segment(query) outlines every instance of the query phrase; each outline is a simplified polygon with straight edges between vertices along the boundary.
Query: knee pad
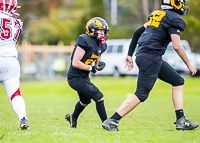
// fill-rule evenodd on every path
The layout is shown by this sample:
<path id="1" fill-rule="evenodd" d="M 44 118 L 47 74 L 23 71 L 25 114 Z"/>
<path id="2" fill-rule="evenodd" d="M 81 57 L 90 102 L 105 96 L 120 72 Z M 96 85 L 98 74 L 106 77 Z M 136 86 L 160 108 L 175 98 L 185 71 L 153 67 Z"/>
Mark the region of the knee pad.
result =
<path id="1" fill-rule="evenodd" d="M 149 94 L 149 92 L 146 92 L 140 93 L 136 91 L 135 94 L 141 102 L 143 102 L 148 98 Z"/>
<path id="2" fill-rule="evenodd" d="M 81 103 L 86 104 L 90 104 L 91 103 L 91 99 L 87 98 L 80 98 Z"/>
<path id="3" fill-rule="evenodd" d="M 94 95 L 92 99 L 96 102 L 98 102 L 103 96 L 103 95 L 100 91 L 98 92 Z"/>
<path id="4" fill-rule="evenodd" d="M 174 81 L 172 84 L 172 86 L 179 86 L 184 85 L 184 79 L 180 76 L 178 76 L 180 77 L 175 80 Z"/>

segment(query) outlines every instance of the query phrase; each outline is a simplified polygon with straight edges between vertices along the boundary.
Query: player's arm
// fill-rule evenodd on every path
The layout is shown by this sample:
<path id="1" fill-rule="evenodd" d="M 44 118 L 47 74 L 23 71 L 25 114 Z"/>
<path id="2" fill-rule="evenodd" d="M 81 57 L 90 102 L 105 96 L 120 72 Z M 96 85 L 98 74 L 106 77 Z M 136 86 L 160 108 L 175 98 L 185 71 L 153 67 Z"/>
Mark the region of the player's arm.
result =
<path id="1" fill-rule="evenodd" d="M 23 21 L 21 19 L 17 18 L 18 19 L 14 19 L 19 23 L 20 27 L 20 30 L 22 30 L 23 25 Z"/>
<path id="2" fill-rule="evenodd" d="M 171 34 L 171 38 L 173 45 L 174 48 L 177 53 L 186 65 L 191 72 L 193 76 L 194 75 L 195 75 L 197 71 L 195 66 L 192 65 L 189 60 L 182 45 L 181 46 L 180 37 L 178 34 Z"/>
<path id="3" fill-rule="evenodd" d="M 145 23 L 145 24 L 136 30 L 133 35 L 131 42 L 129 46 L 128 56 L 131 56 L 131 58 L 134 52 L 139 38 L 145 30 L 146 26 L 147 28 L 147 23 Z"/>
<path id="4" fill-rule="evenodd" d="M 98 66 L 98 64 L 101 60 L 102 59 L 101 56 L 95 61 L 95 65 Z"/>
<path id="5" fill-rule="evenodd" d="M 143 26 L 139 28 L 134 32 L 131 42 L 129 46 L 128 54 L 126 58 L 126 64 L 125 68 L 127 68 L 127 72 L 128 71 L 132 70 L 134 65 L 133 66 L 132 56 L 134 52 L 139 38 L 145 30 L 145 29 L 147 26 L 147 21 Z"/>
<path id="6" fill-rule="evenodd" d="M 73 66 L 76 68 L 83 70 L 89 70 L 91 66 L 90 65 L 86 65 L 82 62 L 81 61 L 81 60 L 85 54 L 85 50 L 84 50 L 79 46 L 77 46 L 77 47 L 74 54 L 73 58 L 72 65 Z"/>
<path id="7" fill-rule="evenodd" d="M 97 71 L 98 70 L 99 71 L 103 70 L 106 64 L 103 62 L 101 56 L 100 56 L 95 63 Z"/>

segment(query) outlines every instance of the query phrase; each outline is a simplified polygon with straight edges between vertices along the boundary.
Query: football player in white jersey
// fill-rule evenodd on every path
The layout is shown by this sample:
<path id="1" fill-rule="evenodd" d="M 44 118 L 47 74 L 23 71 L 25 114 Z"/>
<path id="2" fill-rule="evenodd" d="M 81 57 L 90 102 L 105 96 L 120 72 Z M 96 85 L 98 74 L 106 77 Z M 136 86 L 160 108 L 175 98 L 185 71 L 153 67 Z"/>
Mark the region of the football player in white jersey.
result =
<path id="1" fill-rule="evenodd" d="M 3 84 L 10 102 L 19 119 L 20 123 L 20 128 L 23 129 L 30 129 L 27 119 L 25 101 L 21 95 L 20 90 L 20 67 L 18 59 L 18 53 L 16 48 L 16 44 L 22 28 L 23 24 L 21 20 L 13 18 L 13 14 L 18 14 L 14 12 L 19 8 L 17 0 L 0 0 L 0 80 Z"/>

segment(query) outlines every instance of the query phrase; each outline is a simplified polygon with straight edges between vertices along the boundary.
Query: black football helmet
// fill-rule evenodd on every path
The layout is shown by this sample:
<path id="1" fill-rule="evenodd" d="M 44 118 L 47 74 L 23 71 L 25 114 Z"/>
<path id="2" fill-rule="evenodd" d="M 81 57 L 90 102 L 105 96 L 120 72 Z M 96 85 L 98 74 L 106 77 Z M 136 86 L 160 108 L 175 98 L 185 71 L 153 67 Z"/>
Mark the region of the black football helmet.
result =
<path id="1" fill-rule="evenodd" d="M 186 5 L 185 7 L 185 2 L 187 2 L 187 0 L 161 0 L 161 8 L 164 9 L 172 9 L 176 12 L 181 15 L 187 15 L 188 11 L 188 7 Z"/>
<path id="2" fill-rule="evenodd" d="M 104 37 L 105 41 L 109 36 L 109 35 L 108 31 L 109 33 L 109 28 L 107 23 L 103 18 L 99 17 L 96 17 L 92 18 L 87 22 L 86 27 L 86 34 L 88 34 L 88 35 L 98 39 L 98 35 L 97 31 L 101 29 L 105 30 Z"/>

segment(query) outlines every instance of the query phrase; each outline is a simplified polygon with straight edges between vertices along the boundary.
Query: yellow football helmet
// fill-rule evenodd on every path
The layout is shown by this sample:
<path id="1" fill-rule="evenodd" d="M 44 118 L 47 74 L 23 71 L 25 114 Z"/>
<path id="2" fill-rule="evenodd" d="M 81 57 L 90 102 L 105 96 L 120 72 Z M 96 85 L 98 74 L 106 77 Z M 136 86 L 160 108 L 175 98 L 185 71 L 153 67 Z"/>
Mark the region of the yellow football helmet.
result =
<path id="1" fill-rule="evenodd" d="M 106 40 L 109 36 L 108 31 L 109 33 L 109 28 L 107 23 L 103 18 L 99 17 L 95 17 L 93 18 L 92 18 L 87 22 L 86 27 L 86 34 L 95 38 L 97 38 L 98 35 L 97 32 L 100 28 L 101 29 L 105 30 L 104 37 Z"/>

